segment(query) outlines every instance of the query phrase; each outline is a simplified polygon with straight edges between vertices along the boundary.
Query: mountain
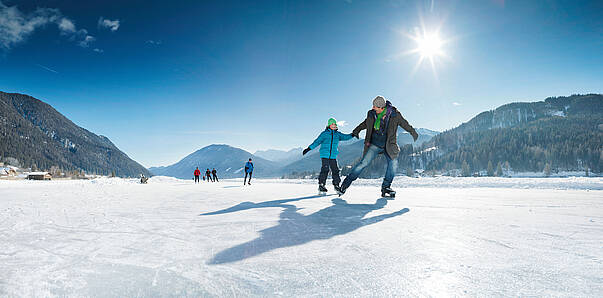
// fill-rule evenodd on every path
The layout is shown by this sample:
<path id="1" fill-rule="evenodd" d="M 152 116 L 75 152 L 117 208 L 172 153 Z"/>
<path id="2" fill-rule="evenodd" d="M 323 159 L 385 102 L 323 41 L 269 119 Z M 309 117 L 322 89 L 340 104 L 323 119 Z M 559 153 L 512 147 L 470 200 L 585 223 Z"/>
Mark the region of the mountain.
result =
<path id="1" fill-rule="evenodd" d="M 191 179 L 193 176 L 193 171 L 197 166 L 203 173 L 206 168 L 212 169 L 215 168 L 218 173 L 218 177 L 228 178 L 244 176 L 244 165 L 251 157 L 254 164 L 254 177 L 275 177 L 280 164 L 254 155 L 244 150 L 226 145 L 210 145 L 192 153 L 173 165 L 162 167 L 153 167 L 149 169 L 153 175 L 171 176 L 176 178 Z"/>
<path id="2" fill-rule="evenodd" d="M 439 134 L 440 132 L 435 131 L 424 128 L 418 128 L 416 130 L 419 136 L 417 140 L 418 141 L 414 141 L 411 135 L 403 129 L 398 129 L 398 143 L 400 147 L 401 147 L 407 144 L 411 144 L 416 147 L 420 146 L 425 143 L 431 140 L 435 136 Z"/>
<path id="3" fill-rule="evenodd" d="M 287 151 L 281 150 L 270 149 L 262 151 L 259 150 L 254 153 L 254 155 L 272 161 L 277 162 L 283 165 L 289 164 L 302 158 L 302 154 L 303 148 L 299 147 Z"/>
<path id="4" fill-rule="evenodd" d="M 5 158 L 16 158 L 23 167 L 30 167 L 35 169 L 48 170 L 54 166 L 58 167 L 64 170 L 83 170 L 89 173 L 108 174 L 113 172 L 119 176 L 137 176 L 141 174 L 149 175 L 148 170 L 130 158 L 116 147 L 107 137 L 97 135 L 76 125 L 49 105 L 31 96 L 15 93 L 8 93 L 0 92 L 0 157 Z"/>
<path id="5" fill-rule="evenodd" d="M 410 161 L 413 167 L 422 167 L 428 170 L 443 171 L 465 168 L 471 172 L 483 171 L 500 164 L 516 171 L 542 171 L 547 167 L 553 170 L 583 170 L 587 168 L 598 173 L 602 172 L 603 149 L 603 94 L 588 94 L 565 97 L 551 97 L 539 102 L 506 104 L 494 110 L 481 113 L 470 120 L 453 129 L 441 133 L 425 144 L 414 154 L 416 158 Z"/>

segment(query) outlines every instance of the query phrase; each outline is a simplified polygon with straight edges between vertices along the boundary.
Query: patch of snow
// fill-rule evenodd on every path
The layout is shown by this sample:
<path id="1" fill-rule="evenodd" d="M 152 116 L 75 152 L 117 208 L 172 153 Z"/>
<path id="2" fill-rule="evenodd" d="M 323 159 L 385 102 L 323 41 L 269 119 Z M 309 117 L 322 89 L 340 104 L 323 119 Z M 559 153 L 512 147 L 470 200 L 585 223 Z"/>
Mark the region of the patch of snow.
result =
<path id="1" fill-rule="evenodd" d="M 549 114 L 552 116 L 557 116 L 564 117 L 566 116 L 564 111 L 551 111 Z"/>
<path id="2" fill-rule="evenodd" d="M 434 147 L 430 147 L 423 150 L 422 151 L 410 154 L 410 156 L 419 156 L 424 153 L 430 152 L 438 149 L 437 148 L 435 145 Z"/>
<path id="3" fill-rule="evenodd" d="M 24 174 L 31 175 L 45 175 L 50 173 L 47 172 L 27 172 Z"/>

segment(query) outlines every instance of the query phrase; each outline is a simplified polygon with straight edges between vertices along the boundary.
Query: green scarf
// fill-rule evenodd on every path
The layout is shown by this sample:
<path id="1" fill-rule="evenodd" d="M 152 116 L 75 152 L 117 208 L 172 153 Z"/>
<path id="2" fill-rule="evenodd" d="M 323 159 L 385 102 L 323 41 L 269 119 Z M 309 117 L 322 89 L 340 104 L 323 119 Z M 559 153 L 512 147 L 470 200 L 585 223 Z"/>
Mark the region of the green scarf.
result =
<path id="1" fill-rule="evenodd" d="M 374 125 L 374 129 L 379 131 L 381 120 L 386 113 L 387 112 L 387 108 L 385 108 L 382 112 L 377 115 Z"/>

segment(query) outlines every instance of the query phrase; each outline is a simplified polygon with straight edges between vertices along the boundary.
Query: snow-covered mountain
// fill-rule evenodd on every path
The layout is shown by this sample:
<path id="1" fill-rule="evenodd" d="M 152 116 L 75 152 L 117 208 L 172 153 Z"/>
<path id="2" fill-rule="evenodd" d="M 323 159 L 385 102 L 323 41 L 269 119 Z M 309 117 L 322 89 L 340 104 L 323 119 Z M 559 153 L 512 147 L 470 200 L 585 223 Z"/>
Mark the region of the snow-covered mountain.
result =
<path id="1" fill-rule="evenodd" d="M 416 147 L 421 145 L 426 142 L 430 141 L 433 137 L 439 134 L 440 132 L 424 128 L 418 128 L 416 130 L 419 136 L 416 142 L 415 142 L 410 134 L 403 129 L 398 129 L 398 143 L 400 147 L 407 144 L 411 144 Z"/>
<path id="2" fill-rule="evenodd" d="M 230 177 L 240 177 L 243 173 L 244 165 L 250 157 L 254 164 L 254 176 L 259 177 L 272 177 L 276 175 L 279 164 L 254 155 L 244 150 L 226 145 L 213 145 L 207 146 L 192 153 L 173 165 L 162 167 L 153 167 L 149 169 L 152 174 L 187 179 L 192 178 L 194 169 L 198 167 L 203 173 L 205 169 L 216 169 L 219 177 L 229 178 Z"/>
<path id="3" fill-rule="evenodd" d="M 302 154 L 303 148 L 299 147 L 287 151 L 281 150 L 272 149 L 264 150 L 259 150 L 254 153 L 254 155 L 258 156 L 271 161 L 277 162 L 283 165 L 289 164 L 302 158 Z"/>

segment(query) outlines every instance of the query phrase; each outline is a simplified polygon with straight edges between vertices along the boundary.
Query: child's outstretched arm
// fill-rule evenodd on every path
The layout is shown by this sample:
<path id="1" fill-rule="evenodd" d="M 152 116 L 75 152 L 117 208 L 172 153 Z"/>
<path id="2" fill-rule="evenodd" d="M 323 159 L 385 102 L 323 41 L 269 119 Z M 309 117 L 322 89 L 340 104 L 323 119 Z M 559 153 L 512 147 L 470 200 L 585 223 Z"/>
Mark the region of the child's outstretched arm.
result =
<path id="1" fill-rule="evenodd" d="M 324 133 L 321 133 L 307 148 L 303 150 L 302 155 L 305 155 L 306 153 L 320 145 L 323 141 L 324 137 Z"/>
<path id="2" fill-rule="evenodd" d="M 351 133 L 349 134 L 345 134 L 338 131 L 338 133 L 337 131 L 340 140 L 343 141 L 349 140 L 353 138 L 355 136 Z"/>

